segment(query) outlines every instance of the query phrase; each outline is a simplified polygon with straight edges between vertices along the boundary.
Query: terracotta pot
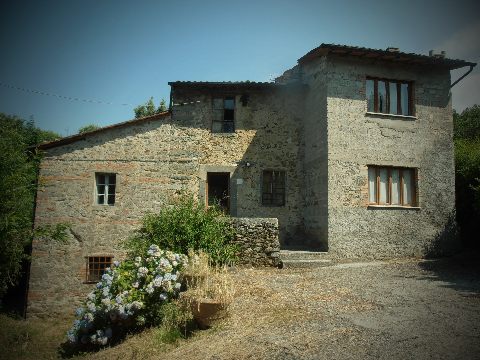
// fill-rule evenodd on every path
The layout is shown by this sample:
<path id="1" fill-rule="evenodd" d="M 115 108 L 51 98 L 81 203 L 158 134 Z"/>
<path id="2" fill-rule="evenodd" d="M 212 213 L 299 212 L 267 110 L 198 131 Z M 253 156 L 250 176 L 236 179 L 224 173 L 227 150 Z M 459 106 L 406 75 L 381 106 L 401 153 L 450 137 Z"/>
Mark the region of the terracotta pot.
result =
<path id="1" fill-rule="evenodd" d="M 228 306 L 224 303 L 220 302 L 216 300 L 208 299 L 196 299 L 191 302 L 191 308 L 193 316 L 198 325 L 200 329 L 205 329 L 209 328 L 214 321 L 220 319 L 225 318 L 227 314 L 226 307 Z"/>

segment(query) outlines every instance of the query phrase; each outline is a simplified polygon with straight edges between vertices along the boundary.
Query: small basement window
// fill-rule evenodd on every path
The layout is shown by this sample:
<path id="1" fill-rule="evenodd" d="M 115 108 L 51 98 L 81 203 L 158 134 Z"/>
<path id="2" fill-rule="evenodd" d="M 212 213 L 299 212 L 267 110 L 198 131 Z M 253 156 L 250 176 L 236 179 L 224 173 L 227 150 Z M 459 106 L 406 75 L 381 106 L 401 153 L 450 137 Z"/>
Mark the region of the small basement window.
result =
<path id="1" fill-rule="evenodd" d="M 100 205 L 108 205 L 113 206 L 115 203 L 116 179 L 116 174 L 110 173 L 96 173 L 96 203 Z"/>
<path id="2" fill-rule="evenodd" d="M 234 123 L 235 119 L 235 97 L 225 97 L 221 98 L 213 98 L 213 113 L 212 128 L 212 132 L 217 133 L 231 133 L 235 132 L 235 127 Z"/>
<path id="3" fill-rule="evenodd" d="M 367 109 L 368 112 L 397 115 L 410 116 L 414 116 L 413 99 L 413 82 L 372 78 L 366 78 L 366 87 Z"/>
<path id="4" fill-rule="evenodd" d="M 111 267 L 113 256 L 90 256 L 86 258 L 86 283 L 94 283 L 100 281 L 102 276 L 105 272 L 107 268 Z"/>
<path id="5" fill-rule="evenodd" d="M 285 206 L 285 171 L 264 170 L 262 178 L 262 205 L 273 206 Z"/>

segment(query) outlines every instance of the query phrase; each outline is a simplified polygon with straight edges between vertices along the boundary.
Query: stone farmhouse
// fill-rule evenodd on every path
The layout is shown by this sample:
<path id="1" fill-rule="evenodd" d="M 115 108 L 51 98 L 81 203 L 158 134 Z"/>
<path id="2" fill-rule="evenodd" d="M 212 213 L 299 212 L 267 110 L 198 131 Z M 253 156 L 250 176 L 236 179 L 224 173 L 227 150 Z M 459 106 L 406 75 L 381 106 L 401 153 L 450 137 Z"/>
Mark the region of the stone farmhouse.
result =
<path id="1" fill-rule="evenodd" d="M 85 294 L 113 258 L 122 258 L 120 243 L 137 227 L 142 216 L 148 211 L 155 212 L 173 202 L 184 189 L 206 205 L 217 201 L 235 218 L 250 219 L 250 226 L 278 231 L 280 248 L 326 250 L 330 256 L 344 258 L 383 258 L 419 256 L 448 251 L 455 247 L 454 157 L 450 70 L 465 67 L 473 68 L 476 64 L 460 60 L 447 59 L 443 54 L 420 55 L 401 52 L 395 48 L 381 50 L 326 44 L 322 44 L 299 59 L 297 65 L 272 82 L 171 82 L 170 111 L 156 115 L 133 120 L 39 145 L 44 154 L 40 170 L 34 226 L 67 222 L 72 226 L 68 242 L 60 243 L 38 238 L 34 239 L 28 300 L 28 313 L 40 316 L 53 308 L 72 308 L 72 304 Z M 278 251 L 274 241 L 262 247 L 262 235 L 257 233 L 245 257 L 261 252 L 269 256 Z"/>

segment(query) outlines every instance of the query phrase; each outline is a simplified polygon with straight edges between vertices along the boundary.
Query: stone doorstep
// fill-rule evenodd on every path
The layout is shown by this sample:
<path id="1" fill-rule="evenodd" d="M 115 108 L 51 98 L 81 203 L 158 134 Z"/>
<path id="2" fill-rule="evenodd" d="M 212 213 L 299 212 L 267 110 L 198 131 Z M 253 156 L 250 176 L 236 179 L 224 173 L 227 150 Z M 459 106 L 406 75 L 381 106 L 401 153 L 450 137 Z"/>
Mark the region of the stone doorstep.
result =
<path id="1" fill-rule="evenodd" d="M 318 260 L 307 259 L 305 260 L 282 260 L 283 268 L 315 268 L 322 267 L 331 266 L 335 263 L 331 260 L 327 259 L 321 260 L 322 259 Z"/>
<path id="2" fill-rule="evenodd" d="M 280 250 L 279 255 L 282 260 L 325 260 L 330 259 L 329 253 L 327 252 L 314 251 L 296 250 Z"/>
<path id="3" fill-rule="evenodd" d="M 279 254 L 284 268 L 306 268 L 330 266 L 335 262 L 328 258 L 328 252 L 322 252 L 294 250 L 281 250 Z"/>

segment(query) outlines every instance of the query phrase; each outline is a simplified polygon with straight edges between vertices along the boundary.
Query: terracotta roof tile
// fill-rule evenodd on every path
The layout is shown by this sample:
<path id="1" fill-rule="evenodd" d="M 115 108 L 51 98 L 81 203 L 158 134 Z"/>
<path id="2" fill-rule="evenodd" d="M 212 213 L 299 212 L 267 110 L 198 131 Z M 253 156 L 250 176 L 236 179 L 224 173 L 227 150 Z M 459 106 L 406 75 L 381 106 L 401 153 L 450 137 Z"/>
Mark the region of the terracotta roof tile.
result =
<path id="1" fill-rule="evenodd" d="M 176 81 L 167 83 L 171 86 L 175 86 L 198 87 L 238 87 L 242 88 L 251 87 L 275 87 L 280 85 L 273 82 L 266 82 L 244 81 L 222 81 L 218 82 L 200 81 Z"/>
<path id="2" fill-rule="evenodd" d="M 65 137 L 54 141 L 44 143 L 33 146 L 33 148 L 36 148 L 44 150 L 58 146 L 69 144 L 79 140 L 85 139 L 88 136 L 106 131 L 113 129 L 132 125 L 136 125 L 145 122 L 162 119 L 172 114 L 168 111 L 150 116 L 134 119 L 119 123 L 104 127 L 91 131 L 83 133 Z"/>
<path id="3" fill-rule="evenodd" d="M 320 46 L 310 51 L 298 60 L 299 63 L 305 63 L 317 57 L 329 54 L 334 54 L 344 56 L 358 57 L 372 59 L 397 62 L 407 64 L 415 64 L 445 67 L 449 69 L 455 69 L 467 66 L 476 66 L 476 63 L 455 59 L 450 59 L 441 57 L 416 54 L 397 51 L 384 50 L 334 44 L 321 44 Z"/>

